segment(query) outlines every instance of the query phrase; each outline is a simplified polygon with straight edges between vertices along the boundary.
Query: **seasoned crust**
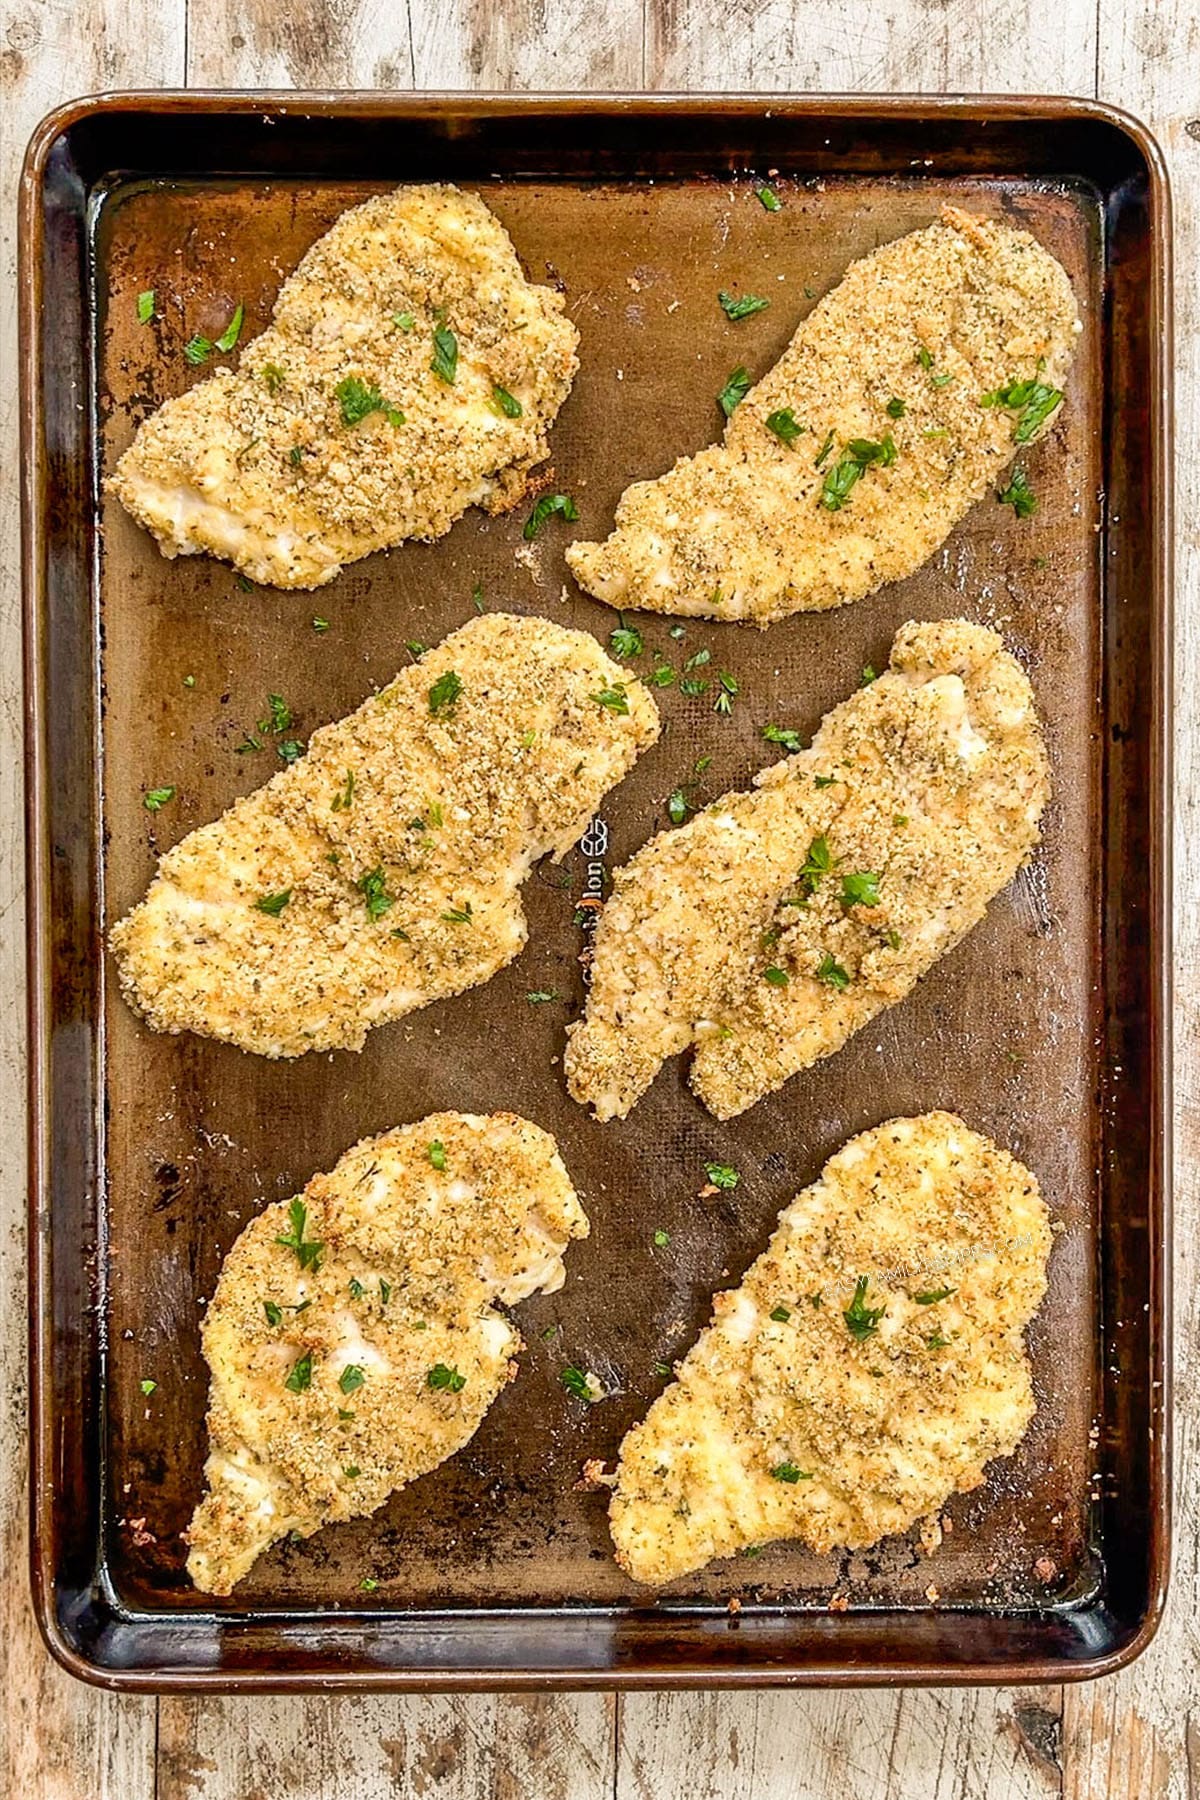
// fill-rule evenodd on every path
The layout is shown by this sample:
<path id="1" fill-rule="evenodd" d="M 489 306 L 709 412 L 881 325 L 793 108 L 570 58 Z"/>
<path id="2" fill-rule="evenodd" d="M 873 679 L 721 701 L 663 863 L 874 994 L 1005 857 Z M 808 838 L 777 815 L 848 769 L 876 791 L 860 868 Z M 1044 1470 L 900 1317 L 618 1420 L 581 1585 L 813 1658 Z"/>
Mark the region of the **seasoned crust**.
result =
<path id="1" fill-rule="evenodd" d="M 1044 1295 L 1051 1231 L 1036 1179 L 1019 1161 L 949 1113 L 935 1112 L 891 1121 L 850 1140 L 783 1212 L 767 1250 L 751 1266 L 740 1288 L 715 1296 L 713 1321 L 678 1367 L 677 1378 L 623 1442 L 610 1516 L 618 1563 L 636 1580 L 659 1585 L 751 1545 L 789 1537 L 820 1551 L 869 1546 L 938 1511 L 952 1494 L 979 1486 L 989 1461 L 1014 1451 L 1036 1410 L 1022 1332 Z M 858 1318 L 857 1337 L 844 1316 Z"/>

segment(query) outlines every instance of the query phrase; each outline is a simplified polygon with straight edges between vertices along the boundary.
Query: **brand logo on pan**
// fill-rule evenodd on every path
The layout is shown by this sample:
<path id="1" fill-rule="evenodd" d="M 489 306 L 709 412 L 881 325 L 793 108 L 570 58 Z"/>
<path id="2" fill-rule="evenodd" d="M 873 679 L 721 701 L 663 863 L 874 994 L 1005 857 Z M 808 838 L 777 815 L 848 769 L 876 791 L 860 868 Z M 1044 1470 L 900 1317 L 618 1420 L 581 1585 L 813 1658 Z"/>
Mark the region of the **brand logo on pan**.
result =
<path id="1" fill-rule="evenodd" d="M 598 814 L 591 822 L 580 841 L 580 850 L 586 860 L 582 894 L 578 906 L 576 917 L 577 923 L 589 934 L 593 931 L 603 900 L 608 874 L 604 860 L 609 846 L 609 827 Z"/>

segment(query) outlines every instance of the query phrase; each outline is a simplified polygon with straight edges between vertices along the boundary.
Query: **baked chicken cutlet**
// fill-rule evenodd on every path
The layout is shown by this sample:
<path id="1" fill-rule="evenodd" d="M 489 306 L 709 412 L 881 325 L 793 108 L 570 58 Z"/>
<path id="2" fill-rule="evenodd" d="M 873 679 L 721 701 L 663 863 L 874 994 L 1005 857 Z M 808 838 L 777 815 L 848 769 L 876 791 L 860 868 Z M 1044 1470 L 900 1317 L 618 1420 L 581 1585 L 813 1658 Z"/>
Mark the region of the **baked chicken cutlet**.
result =
<path id="1" fill-rule="evenodd" d="M 618 1562 L 636 1581 L 661 1585 L 746 1547 L 796 1538 L 817 1551 L 865 1548 L 938 1512 L 952 1494 L 980 1486 L 990 1460 L 1013 1453 L 1036 1410 L 1023 1332 L 1044 1295 L 1051 1231 L 1036 1179 L 1019 1161 L 948 1113 L 891 1121 L 852 1139 L 781 1214 L 775 1234 L 738 1289 L 715 1296 L 713 1321 L 677 1368 L 676 1378 L 623 1441 L 610 1515 Z"/>
<path id="2" fill-rule="evenodd" d="M 558 291 L 528 282 L 506 230 L 478 196 L 448 185 L 418 185 L 379 195 L 343 214 L 283 283 L 269 328 L 244 346 L 237 370 L 224 368 L 161 407 L 142 424 L 108 484 L 123 506 L 154 535 L 166 557 L 202 551 L 230 562 L 252 581 L 281 588 L 312 589 L 334 578 L 343 565 L 409 538 L 436 539 L 472 504 L 497 513 L 520 503 L 532 468 L 548 455 L 547 435 L 577 370 L 577 334 Z"/>
<path id="3" fill-rule="evenodd" d="M 109 933 L 123 994 L 153 1028 L 166 1032 L 194 1031 L 269 1057 L 295 1057 L 312 1050 L 361 1048 L 369 1029 L 487 980 L 521 951 L 527 930 L 518 892 L 536 858 L 564 853 L 581 836 L 601 799 L 659 733 L 658 713 L 644 686 L 623 676 L 591 635 L 537 618 L 491 613 L 454 632 L 346 718 L 313 732 L 307 753 L 214 822 L 190 833 L 163 858 L 145 899 Z"/>
<path id="4" fill-rule="evenodd" d="M 299 1198 L 269 1206 L 243 1230 L 225 1260 L 203 1327 L 203 1350 L 211 1369 L 205 1494 L 190 1525 L 188 1569 L 198 1589 L 226 1595 L 268 1545 L 290 1532 L 307 1537 L 329 1522 L 375 1512 L 391 1493 L 437 1466 L 465 1445 L 515 1370 L 522 1339 L 501 1307 L 562 1286 L 568 1241 L 588 1235 L 588 1223 L 551 1136 L 519 1116 L 443 1113 L 364 1141 L 344 1155 L 330 1174 L 315 1175 Z"/>
<path id="5" fill-rule="evenodd" d="M 825 610 L 860 598 L 919 569 L 1019 452 L 1043 434 L 1057 416 L 1080 325 L 1071 285 L 1061 265 L 1031 235 L 947 206 L 936 223 L 883 246 L 857 262 L 801 323 L 784 355 L 732 411 L 722 443 L 678 462 L 662 477 L 629 486 L 619 504 L 614 532 L 603 542 L 577 542 L 567 560 L 583 589 L 614 607 L 767 624 L 796 612 Z"/>
<path id="6" fill-rule="evenodd" d="M 962 620 L 905 625 L 895 637 L 888 670 L 826 716 L 809 747 L 758 774 L 753 792 L 725 794 L 680 828 L 659 833 L 618 874 L 597 926 L 586 1016 L 569 1028 L 565 1065 L 570 1092 L 602 1119 L 625 1116 L 668 1058 L 696 1043 L 690 1085 L 717 1118 L 731 1118 L 843 1043 L 885 1008 L 898 1002 L 974 926 L 1033 851 L 1049 789 L 1047 758 L 1029 680 L 994 631 Z"/>

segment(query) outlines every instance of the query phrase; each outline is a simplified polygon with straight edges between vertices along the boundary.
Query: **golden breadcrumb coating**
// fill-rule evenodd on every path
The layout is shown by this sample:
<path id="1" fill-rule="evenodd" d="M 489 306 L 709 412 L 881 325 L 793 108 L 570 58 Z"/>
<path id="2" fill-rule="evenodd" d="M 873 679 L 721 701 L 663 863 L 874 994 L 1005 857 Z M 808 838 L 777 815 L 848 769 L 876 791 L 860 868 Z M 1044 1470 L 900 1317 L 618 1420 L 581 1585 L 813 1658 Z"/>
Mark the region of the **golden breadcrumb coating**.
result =
<path id="1" fill-rule="evenodd" d="M 1028 678 L 991 629 L 961 621 L 905 625 L 895 637 L 888 671 L 828 714 L 809 748 L 759 773 L 753 792 L 727 794 L 682 826 L 656 835 L 618 874 L 598 925 L 586 1016 L 569 1029 L 565 1064 L 570 1092 L 603 1120 L 626 1114 L 668 1058 L 697 1043 L 690 1084 L 717 1118 L 732 1117 L 825 1055 L 911 988 L 971 928 L 1031 854 L 1049 789 L 1047 759 Z"/>
<path id="2" fill-rule="evenodd" d="M 349 210 L 313 245 L 279 291 L 272 326 L 245 346 L 237 370 L 224 368 L 160 408 L 140 428 L 108 486 L 169 556 L 202 551 L 229 561 L 255 582 L 283 588 L 312 588 L 333 579 L 344 564 L 409 538 L 437 539 L 471 504 L 500 512 L 520 502 L 530 469 L 548 455 L 547 433 L 571 387 L 578 337 L 557 291 L 528 283 L 507 233 L 480 198 L 448 185 L 402 187 Z M 447 380 L 434 368 L 437 332 L 451 332 L 457 358 L 440 361 Z"/>
<path id="3" fill-rule="evenodd" d="M 495 1303 L 507 1305 L 562 1286 L 567 1243 L 588 1233 L 588 1224 L 551 1136 L 519 1116 L 442 1113 L 359 1143 L 327 1174 L 315 1175 L 297 1201 L 273 1203 L 246 1227 L 227 1256 L 203 1328 L 203 1349 L 212 1371 L 206 1492 L 190 1525 L 188 1569 L 198 1589 L 227 1594 L 269 1544 L 292 1531 L 307 1537 L 329 1522 L 371 1513 L 393 1492 L 463 1448 L 516 1368 L 521 1337 Z"/>
<path id="4" fill-rule="evenodd" d="M 1035 1177 L 1017 1160 L 946 1112 L 890 1121 L 851 1140 L 783 1212 L 768 1248 L 750 1268 L 740 1288 L 714 1297 L 714 1317 L 645 1418 L 624 1438 L 610 1512 L 618 1563 L 636 1580 L 659 1585 L 750 1545 L 790 1537 L 817 1549 L 865 1548 L 939 1510 L 953 1493 L 978 1487 L 990 1460 L 1014 1451 L 1036 1410 L 1022 1332 L 1043 1298 L 1051 1231 Z"/>
<path id="5" fill-rule="evenodd" d="M 163 858 L 147 896 L 109 935 L 126 999 L 156 1030 L 200 1032 L 269 1057 L 294 1057 L 312 1049 L 361 1048 L 368 1029 L 487 980 L 521 951 L 527 933 L 518 891 L 536 858 L 573 846 L 604 796 L 659 733 L 658 711 L 642 685 L 625 677 L 590 635 L 536 618 L 490 613 L 458 629 L 348 717 L 313 732 L 307 754 L 210 824 L 189 834 Z"/>
<path id="6" fill-rule="evenodd" d="M 664 476 L 626 489 L 608 540 L 573 544 L 567 559 L 582 588 L 613 606 L 766 624 L 796 612 L 828 609 L 865 596 L 921 567 L 972 505 L 984 496 L 1021 446 L 1041 435 L 1058 411 L 1047 399 L 1017 396 L 1011 406 L 983 401 L 1017 382 L 1063 389 L 1080 325 L 1070 282 L 1060 264 L 1029 235 L 946 206 L 939 222 L 883 246 L 857 262 L 801 323 L 785 354 L 733 412 L 722 444 L 681 460 Z M 877 457 L 857 473 L 854 447 L 862 443 Z M 790 442 L 767 425 L 772 418 Z"/>

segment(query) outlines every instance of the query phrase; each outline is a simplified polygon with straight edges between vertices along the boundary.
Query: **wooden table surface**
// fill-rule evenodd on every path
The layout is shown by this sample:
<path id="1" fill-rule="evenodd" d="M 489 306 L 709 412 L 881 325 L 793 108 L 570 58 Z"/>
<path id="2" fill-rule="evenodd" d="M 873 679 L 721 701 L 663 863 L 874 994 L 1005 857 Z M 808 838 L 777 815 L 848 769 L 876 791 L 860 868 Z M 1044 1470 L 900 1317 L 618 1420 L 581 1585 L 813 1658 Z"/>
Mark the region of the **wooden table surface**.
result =
<path id="1" fill-rule="evenodd" d="M 1200 1504 L 1200 1287 L 1197 1277 L 1200 1050 L 1195 999 L 1200 913 L 1190 876 L 1200 865 L 1193 777 L 1200 759 L 1200 709 L 1189 651 L 1200 639 L 1200 116 L 1200 0 L 653 0 L 219 0 L 7 0 L 0 18 L 0 145 L 3 197 L 0 561 L 0 1361 L 0 1693 L 0 1795 L 18 1800 L 454 1800 L 490 1795 L 499 1800 L 799 1800 L 803 1797 L 1117 1800 L 1200 1794 Z M 973 91 L 1097 95 L 1137 113 L 1156 132 L 1170 163 L 1176 210 L 1178 422 L 1178 538 L 1176 1314 L 1176 1545 L 1171 1604 L 1156 1642 L 1127 1673 L 1096 1684 L 1046 1689 L 545 1697 L 199 1699 L 114 1698 L 73 1683 L 46 1658 L 30 1614 L 26 1588 L 23 988 L 14 202 L 23 143 L 41 114 L 79 92 L 186 85 L 205 87 L 355 87 L 384 89 Z"/>

